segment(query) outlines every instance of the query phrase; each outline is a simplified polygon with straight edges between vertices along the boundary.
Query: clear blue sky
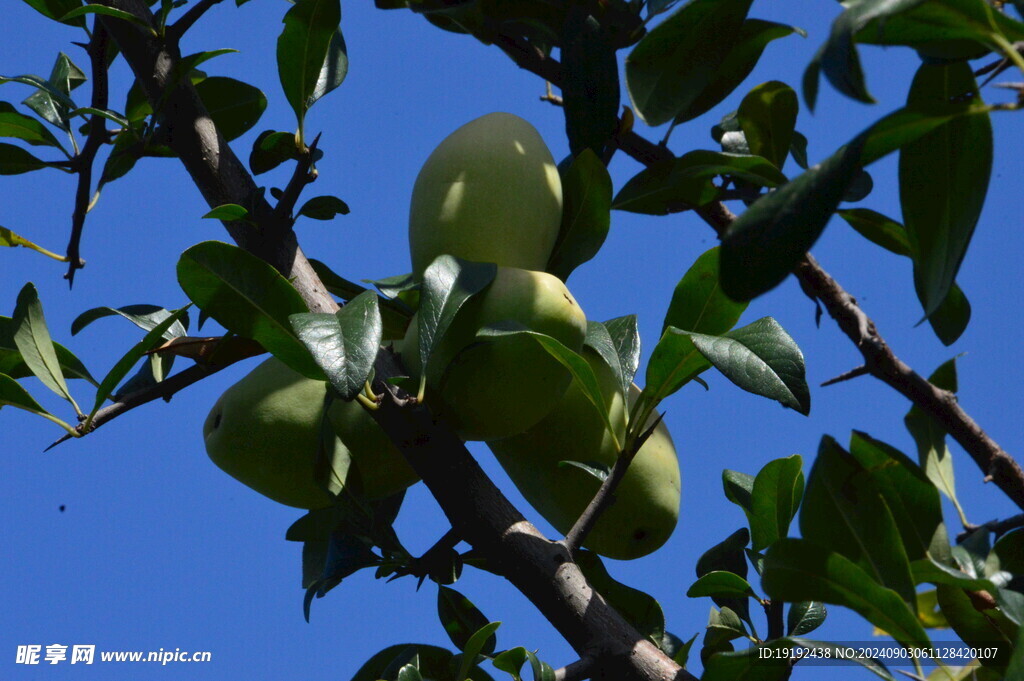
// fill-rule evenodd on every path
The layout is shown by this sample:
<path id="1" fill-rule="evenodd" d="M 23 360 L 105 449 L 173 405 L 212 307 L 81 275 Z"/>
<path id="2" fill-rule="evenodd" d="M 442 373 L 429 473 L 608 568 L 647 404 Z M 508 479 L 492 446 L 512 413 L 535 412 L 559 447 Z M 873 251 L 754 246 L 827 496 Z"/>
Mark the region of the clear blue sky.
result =
<path id="1" fill-rule="evenodd" d="M 284 532 L 301 512 L 270 502 L 213 467 L 202 448 L 201 424 L 217 395 L 256 364 L 251 360 L 181 393 L 170 404 L 154 403 L 124 416 L 84 439 L 42 452 L 61 432 L 42 420 L 9 408 L 0 413 L 0 534 L 4 547 L 0 570 L 0 679 L 346 679 L 375 651 L 400 641 L 450 645 L 435 615 L 435 588 L 429 582 L 417 593 L 410 578 L 386 585 L 361 572 L 313 605 L 311 624 L 303 621 L 299 544 L 284 542 Z M 375 10 L 370 2 L 350 2 L 342 8 L 351 69 L 344 85 L 312 109 L 307 128 L 323 132 L 320 178 L 308 194 L 333 193 L 348 201 L 353 213 L 330 223 L 303 221 L 296 228 L 305 249 L 350 279 L 379 278 L 409 271 L 406 226 L 409 195 L 416 172 L 433 147 L 458 125 L 490 111 L 510 111 L 525 117 L 541 131 L 557 159 L 567 155 L 561 111 L 538 100 L 544 82 L 514 66 L 497 48 L 441 31 L 409 12 Z M 608 562 L 614 577 L 654 594 L 666 611 L 669 629 L 686 640 L 704 627 L 711 602 L 685 597 L 699 555 L 745 523 L 741 511 L 724 499 L 719 478 L 724 467 L 754 473 L 770 459 L 801 453 L 808 467 L 823 433 L 847 442 L 851 428 L 864 430 L 913 454 L 913 443 L 902 427 L 908 402 L 870 377 L 820 390 L 816 385 L 859 364 L 859 354 L 828 318 L 815 329 L 814 308 L 791 279 L 750 306 L 743 323 L 772 314 L 805 351 L 814 407 L 808 419 L 741 391 L 719 375 L 709 375 L 710 393 L 690 385 L 667 403 L 667 420 L 679 449 L 683 482 L 682 521 L 669 543 L 654 555 L 632 563 Z M 958 281 L 974 305 L 971 327 L 953 347 L 943 348 L 920 318 L 908 261 L 868 245 L 837 218 L 813 250 L 820 261 L 863 305 L 900 357 L 924 374 L 960 352 L 960 402 L 1009 453 L 1022 452 L 1019 348 L 1022 237 L 1019 180 L 1024 177 L 1019 120 L 1007 114 L 995 116 L 996 156 L 988 203 Z M 52 333 L 100 375 L 139 337 L 133 326 L 120 319 L 104 319 L 72 338 L 69 324 L 80 312 L 96 306 L 150 303 L 173 308 L 185 302 L 173 275 L 178 253 L 200 240 L 228 238 L 218 223 L 199 219 L 208 210 L 177 160 L 145 159 L 130 176 L 108 186 L 88 222 L 82 249 L 88 264 L 69 293 L 61 265 L 22 249 L 0 251 L 0 314 L 11 315 L 19 287 L 32 280 L 40 292 Z M 714 244 L 714 233 L 692 214 L 658 219 L 615 212 L 609 240 L 599 257 L 570 277 L 569 286 L 592 320 L 637 312 L 648 358 L 674 286 L 696 256 Z M 232 145 L 244 159 L 258 130 L 294 128 L 293 118 L 280 93 L 273 53 L 286 3 L 261 0 L 236 9 L 231 1 L 216 7 L 188 37 L 185 52 L 231 47 L 242 51 L 206 63 L 207 72 L 251 81 L 266 92 L 271 104 L 257 128 Z M 776 78 L 795 86 L 841 7 L 829 0 L 755 3 L 751 16 L 799 25 L 811 34 L 772 43 L 755 73 L 724 104 L 673 133 L 672 149 L 716 148 L 708 129 L 756 84 Z M 872 122 L 901 105 L 917 60 L 908 50 L 863 48 L 865 67 L 877 106 L 856 105 L 823 86 L 816 116 L 802 110 L 797 127 L 809 138 L 812 163 L 820 160 Z M 0 179 L 0 224 L 59 252 L 67 241 L 74 187 L 68 175 L 46 171 Z M 573 661 L 572 650 L 517 592 L 498 578 L 469 570 L 456 586 L 501 626 L 498 646 L 533 648 L 555 668 Z M 0 74 L 47 73 L 60 49 L 84 66 L 81 32 L 49 23 L 21 2 L 6 1 L 3 8 Z M 13 664 L 17 644 L 96 644 L 98 650 L 209 650 L 209 664 L 24 667 Z M 448 529 L 435 503 L 421 485 L 411 489 L 396 529 L 413 551 L 423 551 Z M 972 522 L 1012 515 L 1015 507 L 994 488 L 984 486 L 973 463 L 955 447 L 958 490 Z M 894 158 L 872 167 L 876 191 L 862 204 L 899 219 Z M 868 640 L 871 626 L 836 609 L 817 639 Z M 483 446 L 471 449 L 515 503 L 544 530 L 550 530 L 519 497 Z M 129 80 L 125 63 L 115 65 L 111 108 L 120 108 Z M 617 188 L 641 168 L 622 155 L 611 166 Z M 23 85 L 4 85 L 0 99 L 18 103 L 29 93 Z M 34 379 L 25 384 L 55 411 L 63 408 Z M 828 670 L 829 678 L 869 678 L 861 669 Z M 260 183 L 284 184 L 288 172 L 279 170 Z M 92 392 L 79 383 L 76 396 L 91 403 Z M 794 678 L 821 676 L 821 668 L 807 668 Z M 985 98 L 999 100 L 1010 95 L 989 88 Z M 639 130 L 655 140 L 664 130 Z M 951 534 L 960 529 L 950 512 Z"/>

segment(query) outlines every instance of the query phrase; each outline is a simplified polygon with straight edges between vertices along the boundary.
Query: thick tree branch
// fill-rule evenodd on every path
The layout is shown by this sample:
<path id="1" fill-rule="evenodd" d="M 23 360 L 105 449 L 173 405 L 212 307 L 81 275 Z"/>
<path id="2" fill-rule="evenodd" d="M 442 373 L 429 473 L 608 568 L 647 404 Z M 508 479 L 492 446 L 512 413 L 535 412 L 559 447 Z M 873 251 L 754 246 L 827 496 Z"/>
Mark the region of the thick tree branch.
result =
<path id="1" fill-rule="evenodd" d="M 1024 473 L 1019 464 L 992 439 L 959 405 L 954 395 L 933 385 L 898 358 L 878 332 L 873 321 L 863 312 L 854 299 L 809 255 L 793 270 L 805 291 L 821 302 L 833 318 L 862 354 L 869 373 L 889 385 L 939 422 L 968 453 L 982 471 L 986 481 L 993 481 L 1018 506 L 1024 510 Z M 504 37 L 496 43 L 519 66 L 538 75 L 557 86 L 562 81 L 561 64 L 518 38 Z M 621 149 L 646 166 L 675 157 L 666 146 L 652 143 L 631 131 L 619 135 L 618 141 Z M 697 208 L 695 212 L 721 235 L 735 219 L 735 215 L 720 201 Z"/>
<path id="2" fill-rule="evenodd" d="M 387 378 L 404 374 L 390 350 L 380 352 L 375 369 L 375 390 L 393 395 L 372 413 L 426 483 L 458 533 L 489 559 L 538 608 L 582 657 L 601 659 L 598 677 L 656 681 L 693 678 L 642 636 L 594 591 L 561 545 L 545 538 L 521 515 L 487 477 L 460 440 L 423 407 L 400 407 L 394 398 L 403 399 L 397 388 L 386 383 Z M 170 80 L 180 56 L 174 44 L 167 44 L 128 22 L 103 18 L 151 102 L 163 100 L 163 112 L 171 133 L 170 143 L 211 208 L 226 203 L 248 205 L 259 230 L 224 224 L 237 243 L 260 256 L 290 278 L 312 311 L 331 311 L 338 308 L 310 266 L 290 230 L 280 228 L 280 219 L 257 191 L 252 178 L 215 128 L 191 84 Z M 143 0 L 102 0 L 99 4 L 115 7 L 154 21 Z"/>

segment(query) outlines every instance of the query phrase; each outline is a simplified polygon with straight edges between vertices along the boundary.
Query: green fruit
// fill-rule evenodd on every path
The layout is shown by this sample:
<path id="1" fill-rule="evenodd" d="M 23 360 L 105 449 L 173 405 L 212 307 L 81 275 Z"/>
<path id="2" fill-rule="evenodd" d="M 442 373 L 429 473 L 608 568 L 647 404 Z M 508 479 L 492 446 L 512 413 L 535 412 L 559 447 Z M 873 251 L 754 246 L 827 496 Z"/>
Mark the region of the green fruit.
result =
<path id="1" fill-rule="evenodd" d="M 431 153 L 417 177 L 412 194 L 409 228 L 410 247 L 414 272 L 418 277 L 438 255 L 448 254 L 468 260 L 538 271 L 545 269 L 560 228 L 562 208 L 562 191 L 559 175 L 552 156 L 540 135 L 532 125 L 518 116 L 506 113 L 491 113 L 465 124 L 450 135 Z"/>
<path id="2" fill-rule="evenodd" d="M 272 357 L 261 364 L 222 395 L 212 409 L 204 425 L 204 438 L 208 455 L 217 466 L 251 488 L 280 503 L 301 508 L 314 509 L 331 505 L 334 496 L 316 481 L 323 480 L 333 490 L 339 490 L 352 479 L 353 463 L 358 470 L 361 492 L 366 498 L 380 498 L 401 490 L 417 480 L 415 475 L 384 433 L 358 403 L 335 400 L 329 413 L 330 421 L 338 437 L 329 438 L 326 455 L 331 471 L 325 475 L 317 476 L 317 461 L 326 383 L 303 377 Z"/>
<path id="3" fill-rule="evenodd" d="M 531 337 L 523 335 L 478 342 L 474 336 L 480 328 L 503 320 L 512 320 L 538 332 L 552 336 L 574 351 L 581 349 L 586 330 L 586 318 L 576 301 L 558 278 L 545 273 L 499 266 L 495 279 L 488 288 L 465 303 L 432 355 L 427 380 L 432 392 L 428 394 L 428 403 L 466 440 L 491 440 L 517 434 L 537 423 L 558 403 L 571 381 L 570 373 Z M 418 379 L 422 374 L 418 340 L 418 315 L 411 323 L 403 344 L 403 359 L 411 374 Z"/>
<path id="4" fill-rule="evenodd" d="M 616 448 L 595 407 L 575 383 L 567 391 L 562 401 L 544 420 L 523 434 L 488 444 L 498 460 L 527 501 L 562 534 L 567 533 L 598 490 L 601 481 L 577 466 L 559 465 L 559 461 L 576 461 L 591 465 L 612 467 L 617 459 Z M 650 553 L 665 543 L 677 524 L 680 500 L 680 475 L 676 451 L 666 426 L 661 422 L 636 455 L 615 493 L 615 500 L 602 514 L 583 545 L 603 556 L 622 560 L 634 559 Z M 588 348 L 583 352 L 597 375 L 612 423 L 621 443 L 626 429 L 626 415 L 622 391 L 613 373 L 594 351 Z M 640 391 L 634 385 L 629 402 L 634 403 Z"/>

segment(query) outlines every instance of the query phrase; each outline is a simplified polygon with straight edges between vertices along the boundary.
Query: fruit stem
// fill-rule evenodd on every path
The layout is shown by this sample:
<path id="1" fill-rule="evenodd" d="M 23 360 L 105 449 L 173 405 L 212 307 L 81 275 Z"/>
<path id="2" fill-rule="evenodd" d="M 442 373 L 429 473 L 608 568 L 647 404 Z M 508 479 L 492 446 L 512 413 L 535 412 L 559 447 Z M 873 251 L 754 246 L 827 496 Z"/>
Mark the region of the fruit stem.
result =
<path id="1" fill-rule="evenodd" d="M 356 399 L 366 408 L 370 410 L 376 410 L 379 408 L 379 404 L 377 401 L 369 399 L 369 398 L 361 392 L 356 394 Z"/>
<path id="2" fill-rule="evenodd" d="M 368 380 L 364 383 L 364 393 L 368 399 L 372 400 L 375 403 L 379 403 L 380 397 L 373 391 L 371 386 Z"/>
<path id="3" fill-rule="evenodd" d="M 418 391 L 416 397 L 417 404 L 422 404 L 425 399 L 426 377 L 425 375 L 420 378 Z"/>

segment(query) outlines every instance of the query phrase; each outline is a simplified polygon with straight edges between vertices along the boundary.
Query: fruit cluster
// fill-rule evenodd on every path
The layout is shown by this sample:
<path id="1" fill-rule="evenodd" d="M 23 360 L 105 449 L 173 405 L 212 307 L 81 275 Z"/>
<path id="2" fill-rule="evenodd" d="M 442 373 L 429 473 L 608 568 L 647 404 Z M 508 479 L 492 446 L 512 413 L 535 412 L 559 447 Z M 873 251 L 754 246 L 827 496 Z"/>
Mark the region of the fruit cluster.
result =
<path id="1" fill-rule="evenodd" d="M 424 367 L 419 351 L 419 319 L 414 316 L 401 343 L 402 359 L 412 377 L 425 383 L 427 404 L 466 440 L 485 441 L 525 498 L 560 532 L 567 532 L 597 491 L 601 481 L 591 471 L 613 466 L 626 432 L 629 409 L 640 392 L 635 386 L 627 397 L 604 359 L 584 345 L 587 318 L 561 279 L 545 272 L 562 222 L 562 190 L 557 167 L 540 134 L 527 122 L 513 114 L 492 113 L 465 124 L 445 139 L 429 157 L 416 180 L 411 201 L 409 236 L 414 275 L 421 278 L 434 259 L 445 254 L 498 266 L 493 282 L 463 305 Z M 298 376 L 278 360 L 269 359 L 224 394 L 211 411 L 204 428 L 207 451 L 217 465 L 247 485 L 279 502 L 305 508 L 324 507 L 347 484 L 369 499 L 383 498 L 415 483 L 417 476 L 358 401 L 330 400 L 324 428 L 325 384 Z M 633 459 L 611 505 L 600 518 L 584 545 L 600 554 L 619 559 L 634 559 L 662 546 L 677 525 L 681 482 L 675 449 L 666 427 L 660 423 Z M 553 338 L 586 359 L 598 378 L 614 434 L 565 368 L 529 335 L 496 336 L 482 341 L 476 334 L 484 326 L 507 321 Z"/>

